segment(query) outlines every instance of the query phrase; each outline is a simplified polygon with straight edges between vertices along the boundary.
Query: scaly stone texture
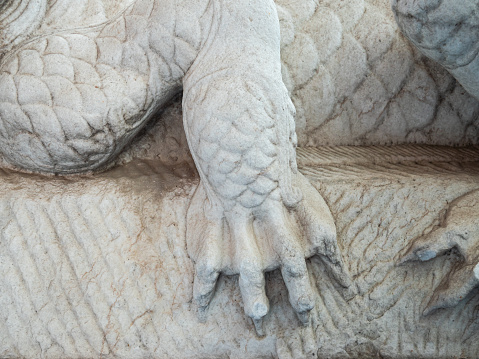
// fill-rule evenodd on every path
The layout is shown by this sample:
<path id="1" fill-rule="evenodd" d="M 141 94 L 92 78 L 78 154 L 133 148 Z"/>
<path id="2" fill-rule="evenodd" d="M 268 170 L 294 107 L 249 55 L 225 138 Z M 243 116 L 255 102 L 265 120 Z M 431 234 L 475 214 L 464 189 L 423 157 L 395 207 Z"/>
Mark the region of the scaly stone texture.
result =
<path id="1" fill-rule="evenodd" d="M 401 34 L 395 21 L 389 0 L 315 1 L 302 1 L 300 6 L 294 1 L 278 0 L 278 5 L 285 9 L 282 16 L 284 77 L 298 111 L 297 128 L 300 145 L 355 145 L 400 143 L 457 144 L 478 143 L 478 104 L 444 69 L 423 57 Z"/>
<path id="2" fill-rule="evenodd" d="M 300 146 L 410 144 L 463 145 L 479 144 L 479 103 L 441 66 L 419 53 L 400 32 L 394 18 L 389 0 L 377 0 L 323 1 L 305 0 L 300 3 L 289 0 L 277 0 L 282 36 L 283 77 L 297 110 L 296 127 Z"/>
<path id="3" fill-rule="evenodd" d="M 392 8 L 399 26 L 406 37 L 425 55 L 445 67 L 472 96 L 479 100 L 479 80 L 477 76 L 479 65 L 479 33 L 477 29 L 479 18 L 476 13 L 479 4 L 478 0 L 471 0 L 460 2 L 448 0 L 428 0 L 420 2 L 414 2 L 398 0 L 391 0 Z"/>
<path id="4" fill-rule="evenodd" d="M 283 77 L 297 110 L 296 125 L 299 146 L 413 144 L 448 145 L 459 146 L 479 144 L 479 102 L 466 92 L 460 84 L 440 65 L 422 55 L 401 33 L 394 19 L 389 0 L 323 1 L 319 4 L 308 0 L 302 1 L 301 6 L 291 0 L 278 0 L 282 40 Z M 163 153 L 170 152 L 173 157 L 183 156 L 183 150 L 175 145 L 176 153 L 164 143 L 164 136 L 182 144 L 180 97 L 156 121 L 148 130 L 150 142 L 140 139 L 142 152 L 147 147 Z M 138 149 L 135 144 L 128 150 L 137 153 Z"/>
<path id="5" fill-rule="evenodd" d="M 467 93 L 447 71 L 418 52 L 401 34 L 395 21 L 389 0 L 320 1 L 305 0 L 300 3 L 289 0 L 277 0 L 282 36 L 283 77 L 297 109 L 296 126 L 300 146 L 335 145 L 361 145 L 415 143 L 449 145 L 479 144 L 479 103 Z M 24 11 L 33 29 L 5 28 L 3 34 L 3 47 L 0 51 L 4 53 L 23 41 L 52 34 L 79 32 L 97 28 L 99 24 L 112 21 L 130 7 L 134 0 L 80 0 L 50 0 L 48 10 L 37 6 L 34 12 Z M 180 98 L 168 110 L 169 114 L 157 115 L 153 122 L 165 121 L 166 125 L 155 126 L 151 122 L 149 136 L 153 143 L 142 142 L 141 152 L 147 147 L 162 154 L 169 153 L 170 157 L 181 157 L 185 146 L 175 145 L 183 142 L 181 123 L 178 115 Z M 1 19 L 2 23 L 9 24 L 23 9 L 12 6 L 16 11 Z M 2 7 L 29 3 L 18 0 L 8 0 Z"/>
<path id="6" fill-rule="evenodd" d="M 195 171 L 189 164 L 166 165 L 158 160 L 137 159 L 124 166 L 96 176 L 48 177 L 5 171 L 0 172 L 0 357 L 51 358 L 131 357 L 184 358 L 230 357 L 235 358 L 297 358 L 307 353 L 329 358 L 378 357 L 475 358 L 479 350 L 477 310 L 479 299 L 477 288 L 454 308 L 440 311 L 422 318 L 422 312 L 442 278 L 462 260 L 454 251 L 420 266 L 409 264 L 396 266 L 396 262 L 414 240 L 440 223 L 449 203 L 479 187 L 479 147 L 457 149 L 421 146 L 397 146 L 385 148 L 355 148 L 341 147 L 298 150 L 298 159 L 301 170 L 323 195 L 332 211 L 338 231 L 338 241 L 359 293 L 347 303 L 340 294 L 340 287 L 330 280 L 322 263 L 315 257 L 307 262 L 316 300 L 311 326 L 301 327 L 288 301 L 286 289 L 278 270 L 266 275 L 267 293 L 271 301 L 271 312 L 265 319 L 266 338 L 256 337 L 252 322 L 245 315 L 236 277 L 221 277 L 204 325 L 198 322 L 192 298 L 193 264 L 187 254 L 185 239 L 185 219 L 188 202 L 199 180 Z"/>

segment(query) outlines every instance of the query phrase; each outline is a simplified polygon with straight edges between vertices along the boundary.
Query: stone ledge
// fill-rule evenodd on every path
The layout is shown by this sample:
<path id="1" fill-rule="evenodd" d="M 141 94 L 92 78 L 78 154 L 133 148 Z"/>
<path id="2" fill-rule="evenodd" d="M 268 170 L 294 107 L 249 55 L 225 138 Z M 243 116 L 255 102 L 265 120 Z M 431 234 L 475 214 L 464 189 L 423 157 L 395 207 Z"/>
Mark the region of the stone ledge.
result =
<path id="1" fill-rule="evenodd" d="M 313 348 L 319 357 L 410 357 L 443 358 L 458 356 L 474 358 L 479 349 L 476 307 L 479 303 L 479 297 L 473 293 L 453 309 L 442 310 L 428 317 L 421 317 L 422 310 L 440 280 L 459 258 L 453 253 L 420 266 L 395 266 L 398 255 L 413 240 L 436 224 L 451 201 L 479 187 L 479 148 L 453 148 L 414 146 L 400 146 L 385 148 L 336 147 L 298 149 L 299 166 L 327 200 L 335 217 L 340 245 L 360 294 L 346 303 L 316 257 L 307 262 L 317 298 L 310 328 L 301 327 L 289 305 L 286 290 L 277 271 L 267 274 L 267 290 L 272 309 L 265 322 L 266 338 L 257 338 L 252 325 L 244 315 L 236 277 L 221 277 L 205 324 L 198 323 L 191 299 L 194 267 L 186 252 L 184 219 L 188 202 L 198 180 L 195 171 L 186 165 L 167 167 L 156 161 L 136 160 L 125 166 L 94 176 L 54 177 L 22 174 L 4 170 L 0 174 L 0 357 L 90 358 L 105 357 L 199 358 L 216 356 L 237 358 L 278 357 L 296 357 L 303 347 Z"/>

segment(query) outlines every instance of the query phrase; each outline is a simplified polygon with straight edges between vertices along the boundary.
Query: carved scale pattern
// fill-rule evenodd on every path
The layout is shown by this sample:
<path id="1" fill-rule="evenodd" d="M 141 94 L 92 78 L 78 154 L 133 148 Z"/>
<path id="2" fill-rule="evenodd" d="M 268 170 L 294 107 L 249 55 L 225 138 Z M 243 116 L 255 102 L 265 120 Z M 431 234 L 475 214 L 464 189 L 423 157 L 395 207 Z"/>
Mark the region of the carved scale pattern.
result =
<path id="1" fill-rule="evenodd" d="M 478 142 L 478 116 L 479 106 L 447 72 L 418 54 L 401 35 L 394 21 L 389 2 L 385 0 L 357 0 L 345 2 L 305 0 L 301 6 L 288 0 L 277 0 L 282 30 L 283 76 L 297 110 L 296 125 L 300 146 L 309 145 L 417 143 L 465 145 Z M 75 13 L 75 28 L 93 26 L 103 21 L 112 21 L 131 6 L 132 0 L 109 2 L 107 7 L 101 0 L 78 1 L 58 0 L 50 3 L 45 22 L 31 36 L 54 36 L 49 34 L 61 31 L 56 37 L 62 37 L 65 31 L 83 36 L 88 35 L 82 30 L 66 30 L 64 19 Z M 125 135 L 126 129 L 109 137 L 100 133 L 91 148 L 102 144 L 104 151 L 93 162 L 109 158 L 105 153 L 112 150 L 115 136 L 129 138 L 134 134 Z M 89 156 L 80 153 L 72 146 L 65 145 L 65 140 L 60 134 L 56 144 L 70 154 L 74 162 Z M 37 138 L 32 137 L 31 141 L 36 142 L 40 153 L 51 162 L 48 152 Z M 91 17 L 87 8 L 98 8 L 99 17 Z M 201 32 L 201 25 L 190 25 L 199 29 L 195 32 Z M 376 31 L 368 31 L 372 23 Z M 168 63 L 171 59 L 165 54 L 164 58 Z M 50 170 L 54 165 L 49 164 L 46 169 Z M 18 140 L 9 143 L 14 147 Z M 23 135 L 23 141 L 31 137 Z M 302 53 L 300 62 L 297 53 Z M 116 142 L 119 149 L 121 140 Z M 38 44 L 40 51 L 44 45 Z M 90 36 L 97 36 L 90 31 Z"/>
<path id="2" fill-rule="evenodd" d="M 158 2 L 151 0 L 140 0 L 112 20 L 100 26 L 59 32 L 49 35 L 44 35 L 27 42 L 3 58 L 0 75 L 0 145 L 9 161 L 32 170 L 50 172 L 69 172 L 94 169 L 106 165 L 142 127 L 152 114 L 179 90 L 183 75 L 195 56 L 198 44 L 194 37 L 183 38 L 176 34 L 176 20 L 166 21 L 163 8 L 158 7 Z M 162 24 L 151 28 L 148 23 Z M 168 1 L 164 1 L 163 6 L 168 6 Z"/>
<path id="3" fill-rule="evenodd" d="M 388 0 L 358 0 L 344 1 L 326 0 L 322 1 L 306 0 L 299 3 L 289 0 L 277 0 L 280 10 L 283 41 L 283 76 L 298 112 L 296 122 L 300 146 L 416 143 L 448 145 L 479 144 L 479 104 L 440 66 L 422 56 L 401 34 L 396 24 Z"/>

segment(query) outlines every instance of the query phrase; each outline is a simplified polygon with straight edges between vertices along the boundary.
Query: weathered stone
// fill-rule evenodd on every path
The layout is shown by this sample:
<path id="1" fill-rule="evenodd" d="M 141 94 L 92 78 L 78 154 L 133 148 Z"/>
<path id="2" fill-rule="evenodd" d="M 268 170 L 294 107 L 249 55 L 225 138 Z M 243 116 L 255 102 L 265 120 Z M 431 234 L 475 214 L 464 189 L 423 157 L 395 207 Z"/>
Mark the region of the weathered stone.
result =
<path id="1" fill-rule="evenodd" d="M 261 0 L 248 1 L 126 0 L 6 0 L 0 6 L 0 150 L 2 154 L 0 175 L 0 356 L 33 358 L 148 357 L 338 357 L 381 357 L 474 358 L 478 352 L 477 289 L 479 282 L 479 151 L 477 147 L 450 148 L 426 145 L 479 145 L 476 56 L 475 1 L 457 4 L 450 0 L 392 1 L 399 25 L 414 44 L 458 79 L 413 48 L 398 30 L 388 0 L 321 1 Z M 370 145 L 405 144 L 391 147 L 363 147 Z"/>
<path id="2" fill-rule="evenodd" d="M 192 301 L 194 266 L 187 253 L 185 231 L 187 206 L 199 180 L 194 168 L 185 164 L 166 166 L 158 161 L 136 160 L 125 166 L 98 175 L 61 178 L 22 174 L 6 171 L 1 172 L 0 201 L 1 212 L 0 269 L 0 352 L 2 357 L 92 358 L 102 354 L 106 357 L 216 357 L 249 358 L 266 357 L 297 358 L 304 351 L 323 357 L 407 357 L 448 358 L 458 356 L 474 358 L 478 350 L 476 307 L 479 301 L 476 288 L 453 308 L 439 310 L 426 317 L 421 316 L 436 288 L 452 269 L 464 263 L 460 253 L 451 252 L 418 266 L 412 262 L 400 266 L 396 264 L 414 241 L 441 223 L 446 210 L 464 195 L 479 189 L 478 148 L 458 149 L 415 146 L 378 148 L 335 147 L 299 149 L 298 159 L 301 170 L 322 194 L 331 208 L 338 231 L 338 241 L 359 294 L 351 299 L 331 280 L 322 261 L 316 257 L 307 262 L 316 302 L 311 326 L 301 326 L 288 302 L 287 293 L 278 270 L 266 275 L 267 294 L 271 299 L 271 311 L 264 321 L 265 338 L 257 338 L 252 322 L 244 316 L 237 276 L 221 276 L 204 324 L 197 321 L 196 307 Z"/>

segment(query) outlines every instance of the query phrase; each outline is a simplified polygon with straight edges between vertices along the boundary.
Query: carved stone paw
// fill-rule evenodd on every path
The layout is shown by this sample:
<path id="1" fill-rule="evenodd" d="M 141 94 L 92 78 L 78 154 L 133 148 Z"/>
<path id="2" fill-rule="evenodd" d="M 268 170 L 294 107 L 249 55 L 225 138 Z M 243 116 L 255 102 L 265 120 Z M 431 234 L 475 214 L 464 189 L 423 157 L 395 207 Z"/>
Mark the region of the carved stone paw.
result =
<path id="1" fill-rule="evenodd" d="M 280 199 L 267 198 L 260 206 L 248 210 L 224 211 L 220 216 L 210 215 L 210 204 L 205 187 L 202 183 L 198 186 L 189 208 L 187 218 L 187 243 L 189 255 L 195 262 L 196 271 L 194 285 L 194 297 L 199 309 L 200 320 L 205 320 L 205 312 L 214 294 L 216 283 L 220 273 L 231 275 L 239 274 L 239 283 L 246 314 L 253 320 L 258 334 L 263 335 L 262 322 L 269 310 L 269 303 L 265 291 L 265 272 L 280 268 L 289 293 L 289 299 L 301 322 L 305 324 L 309 323 L 309 314 L 315 303 L 307 269 L 305 259 L 317 254 L 321 257 L 338 283 L 344 287 L 351 286 L 349 275 L 345 268 L 336 239 L 335 225 L 331 213 L 322 197 L 301 174 L 296 174 L 295 183 L 303 193 L 303 199 L 293 208 L 287 208 Z"/>
<path id="2" fill-rule="evenodd" d="M 450 204 L 443 223 L 428 234 L 415 240 L 412 245 L 401 259 L 400 263 L 412 261 L 428 261 L 447 252 L 454 247 L 464 259 L 457 263 L 436 289 L 424 312 L 425 316 L 440 308 L 447 308 L 455 306 L 473 290 L 479 283 L 479 191 L 474 191 L 457 199 Z"/>

